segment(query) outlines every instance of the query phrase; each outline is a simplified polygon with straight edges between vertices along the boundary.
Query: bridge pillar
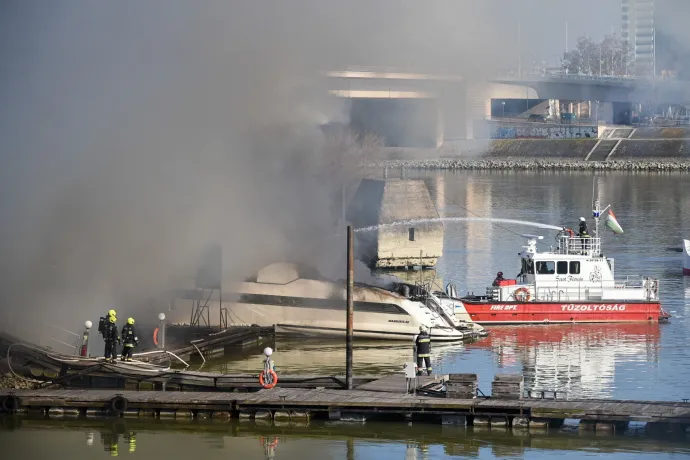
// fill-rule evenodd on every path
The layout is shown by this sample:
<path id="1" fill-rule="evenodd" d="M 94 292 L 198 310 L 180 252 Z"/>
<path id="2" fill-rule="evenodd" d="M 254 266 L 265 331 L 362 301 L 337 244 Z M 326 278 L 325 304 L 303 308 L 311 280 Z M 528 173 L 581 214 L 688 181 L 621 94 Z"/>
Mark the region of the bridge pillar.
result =
<path id="1" fill-rule="evenodd" d="M 613 102 L 599 102 L 597 111 L 598 109 L 597 119 L 604 123 L 613 123 Z"/>
<path id="2" fill-rule="evenodd" d="M 560 100 L 556 99 L 550 99 L 549 102 L 549 116 L 551 119 L 558 120 L 560 119 L 560 115 L 561 111 L 560 106 Z"/>
<path id="3" fill-rule="evenodd" d="M 465 110 L 465 129 L 462 137 L 470 139 L 476 138 L 474 127 L 477 121 L 486 120 L 491 118 L 491 100 L 489 90 L 489 85 L 485 83 L 474 83 L 466 85 Z"/>
<path id="4" fill-rule="evenodd" d="M 386 146 L 395 147 L 419 147 L 424 148 L 437 147 L 442 143 L 444 135 L 444 111 L 438 100 L 430 98 L 382 98 L 352 98 L 350 109 L 350 125 L 353 129 L 361 134 L 372 133 L 382 138 Z"/>
<path id="5" fill-rule="evenodd" d="M 444 141 L 445 133 L 445 121 L 444 110 L 440 102 L 437 99 L 436 104 L 436 149 L 442 146 Z"/>

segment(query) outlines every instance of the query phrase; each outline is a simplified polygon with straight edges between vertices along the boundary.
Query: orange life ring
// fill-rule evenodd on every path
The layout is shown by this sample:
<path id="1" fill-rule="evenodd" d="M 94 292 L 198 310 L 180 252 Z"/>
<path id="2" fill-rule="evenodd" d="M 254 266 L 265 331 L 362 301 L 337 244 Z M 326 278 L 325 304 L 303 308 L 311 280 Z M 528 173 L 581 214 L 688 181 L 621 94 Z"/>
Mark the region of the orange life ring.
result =
<path id="1" fill-rule="evenodd" d="M 516 301 L 524 302 L 525 301 L 529 301 L 531 297 L 529 290 L 525 288 L 519 288 L 513 292 L 513 296 Z"/>
<path id="2" fill-rule="evenodd" d="M 570 238 L 574 238 L 575 237 L 575 233 L 572 229 L 568 228 L 567 230 L 566 228 L 567 233 L 568 233 Z"/>
<path id="3" fill-rule="evenodd" d="M 160 328 L 156 327 L 153 332 L 153 341 L 156 346 L 158 346 L 159 345 L 158 340 L 158 333 L 159 329 Z"/>
<path id="4" fill-rule="evenodd" d="M 259 382 L 263 388 L 268 389 L 270 389 L 274 387 L 278 382 L 278 377 L 275 371 L 269 368 L 268 372 L 272 377 L 272 381 L 270 384 L 265 382 L 264 376 L 264 372 L 260 373 L 259 378 Z"/>

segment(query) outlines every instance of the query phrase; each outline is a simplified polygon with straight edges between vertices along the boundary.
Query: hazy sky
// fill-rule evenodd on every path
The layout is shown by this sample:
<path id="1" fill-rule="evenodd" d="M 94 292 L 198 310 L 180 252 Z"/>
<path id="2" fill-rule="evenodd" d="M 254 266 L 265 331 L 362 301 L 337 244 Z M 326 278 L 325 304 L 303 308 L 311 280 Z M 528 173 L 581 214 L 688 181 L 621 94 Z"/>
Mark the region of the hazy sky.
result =
<path id="1" fill-rule="evenodd" d="M 578 0 L 574 1 L 564 0 L 497 0 L 498 4 L 510 5 L 509 11 L 513 12 L 513 8 L 519 10 L 508 17 L 512 21 L 513 43 L 517 43 L 517 23 L 519 18 L 522 22 L 522 43 L 524 60 L 529 63 L 534 59 L 532 52 L 549 65 L 558 65 L 566 44 L 566 21 L 568 46 L 572 48 L 579 37 L 587 35 L 596 41 L 613 32 L 620 36 L 621 25 L 620 0 Z"/>

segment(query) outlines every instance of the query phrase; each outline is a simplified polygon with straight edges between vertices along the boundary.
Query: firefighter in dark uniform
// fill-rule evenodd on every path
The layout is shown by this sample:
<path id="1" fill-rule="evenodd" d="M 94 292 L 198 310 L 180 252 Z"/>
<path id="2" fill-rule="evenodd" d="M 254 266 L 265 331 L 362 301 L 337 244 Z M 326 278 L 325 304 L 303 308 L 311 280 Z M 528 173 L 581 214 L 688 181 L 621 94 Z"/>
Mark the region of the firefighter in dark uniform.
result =
<path id="1" fill-rule="evenodd" d="M 492 284 L 493 287 L 499 286 L 501 281 L 505 281 L 505 279 L 503 276 L 503 272 L 498 272 L 496 277 Z"/>
<path id="2" fill-rule="evenodd" d="M 430 359 L 431 345 L 431 339 L 426 327 L 423 325 L 419 326 L 420 332 L 417 336 L 415 342 L 417 353 L 417 375 L 421 375 L 426 368 L 427 375 L 431 375 L 432 368 Z"/>
<path id="3" fill-rule="evenodd" d="M 114 316 L 110 316 L 108 322 L 106 326 L 104 337 L 105 345 L 105 361 L 108 362 L 109 361 L 114 363 L 116 360 L 116 343 L 121 343 L 116 324 L 115 325 L 116 320 Z"/>
<path id="4" fill-rule="evenodd" d="M 583 250 L 587 250 L 589 247 L 589 238 L 591 238 L 588 231 L 586 220 L 584 217 L 580 217 L 579 226 L 579 230 L 578 235 L 581 239 L 582 246 Z"/>
<path id="5" fill-rule="evenodd" d="M 138 339 L 134 325 L 134 319 L 130 317 L 127 321 L 127 324 L 124 325 L 121 333 L 121 337 L 123 344 L 121 359 L 123 361 L 132 361 L 132 353 L 133 349 L 138 343 Z"/>
<path id="6" fill-rule="evenodd" d="M 106 329 L 109 322 L 109 317 L 115 317 L 116 319 L 116 312 L 114 309 L 110 309 L 106 315 L 100 318 L 99 317 L 99 322 L 98 331 L 103 337 L 105 340 Z"/>

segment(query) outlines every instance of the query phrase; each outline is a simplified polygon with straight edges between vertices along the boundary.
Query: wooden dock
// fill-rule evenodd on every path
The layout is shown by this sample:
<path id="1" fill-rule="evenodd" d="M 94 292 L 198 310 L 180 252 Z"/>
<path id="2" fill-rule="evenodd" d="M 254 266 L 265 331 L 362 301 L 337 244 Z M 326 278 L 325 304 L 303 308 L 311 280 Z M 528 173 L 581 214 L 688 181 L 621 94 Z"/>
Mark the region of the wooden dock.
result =
<path id="1" fill-rule="evenodd" d="M 174 418 L 189 419 L 196 418 L 292 420 L 317 419 L 361 421 L 369 419 L 389 419 L 434 421 L 444 424 L 519 428 L 557 426 L 567 419 L 579 419 L 582 428 L 600 431 L 614 431 L 623 429 L 631 422 L 640 422 L 683 430 L 690 426 L 690 402 L 594 400 L 496 399 L 489 397 L 466 399 L 432 397 L 388 391 L 279 388 L 251 393 L 235 392 L 202 392 L 82 390 L 0 390 L 0 408 L 5 412 L 54 417 L 104 417 L 109 416 Z"/>

